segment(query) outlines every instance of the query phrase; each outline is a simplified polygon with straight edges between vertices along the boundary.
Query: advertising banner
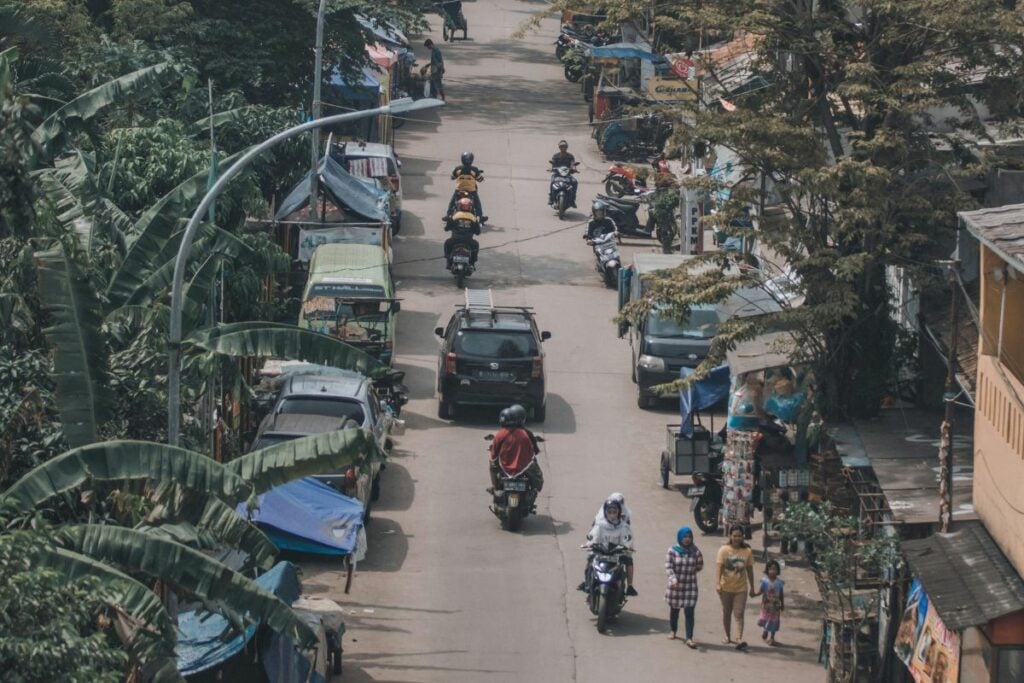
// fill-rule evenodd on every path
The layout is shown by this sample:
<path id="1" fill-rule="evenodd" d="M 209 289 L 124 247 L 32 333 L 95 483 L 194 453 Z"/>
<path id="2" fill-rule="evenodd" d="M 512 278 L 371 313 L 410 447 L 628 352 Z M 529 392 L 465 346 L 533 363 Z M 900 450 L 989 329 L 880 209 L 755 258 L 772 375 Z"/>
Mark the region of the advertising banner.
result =
<path id="1" fill-rule="evenodd" d="M 919 581 L 914 579 L 898 631 L 894 647 L 895 654 L 907 667 L 916 683 L 958 683 L 960 649 L 961 645 L 959 634 L 946 628 Z"/>
<path id="2" fill-rule="evenodd" d="M 698 85 L 697 80 L 681 80 L 672 78 L 652 77 L 647 80 L 647 99 L 659 102 L 679 102 L 696 100 Z"/>

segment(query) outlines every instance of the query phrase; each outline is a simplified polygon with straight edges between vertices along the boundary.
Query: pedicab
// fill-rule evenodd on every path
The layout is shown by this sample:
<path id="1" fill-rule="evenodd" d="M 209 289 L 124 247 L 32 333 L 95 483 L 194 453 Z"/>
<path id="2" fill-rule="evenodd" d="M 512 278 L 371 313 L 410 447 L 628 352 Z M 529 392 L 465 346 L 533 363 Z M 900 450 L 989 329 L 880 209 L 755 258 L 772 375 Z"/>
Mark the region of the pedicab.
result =
<path id="1" fill-rule="evenodd" d="M 438 10 L 442 17 L 443 21 L 442 36 L 445 41 L 454 41 L 456 31 L 462 30 L 462 40 L 468 39 L 468 23 L 462 9 L 462 4 L 461 0 L 447 0 L 436 4 Z"/>

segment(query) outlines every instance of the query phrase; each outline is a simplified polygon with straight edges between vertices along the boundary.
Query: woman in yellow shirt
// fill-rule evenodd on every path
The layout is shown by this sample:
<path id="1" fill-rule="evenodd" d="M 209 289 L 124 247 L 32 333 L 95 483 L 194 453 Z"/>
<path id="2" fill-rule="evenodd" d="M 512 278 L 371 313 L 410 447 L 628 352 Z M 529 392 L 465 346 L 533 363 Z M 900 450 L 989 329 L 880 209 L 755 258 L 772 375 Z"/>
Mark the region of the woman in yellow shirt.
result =
<path id="1" fill-rule="evenodd" d="M 716 561 L 716 589 L 719 594 L 723 610 L 724 644 L 736 643 L 736 649 L 742 651 L 747 649 L 747 643 L 743 640 L 744 612 L 748 592 L 751 597 L 755 596 L 752 549 L 744 541 L 744 530 L 739 526 L 733 526 L 729 532 L 729 542 L 718 550 Z M 732 637 L 731 621 L 736 624 L 735 641 Z"/>

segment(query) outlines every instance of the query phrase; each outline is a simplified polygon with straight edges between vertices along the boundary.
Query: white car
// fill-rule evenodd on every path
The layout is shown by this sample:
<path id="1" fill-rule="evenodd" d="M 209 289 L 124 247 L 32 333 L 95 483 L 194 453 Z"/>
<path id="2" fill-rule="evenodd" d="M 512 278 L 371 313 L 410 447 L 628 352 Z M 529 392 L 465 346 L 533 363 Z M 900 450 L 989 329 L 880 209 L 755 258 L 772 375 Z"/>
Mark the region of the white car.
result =
<path id="1" fill-rule="evenodd" d="M 391 145 L 352 141 L 336 142 L 331 152 L 333 157 L 342 162 L 349 173 L 356 176 L 374 179 L 390 191 L 391 197 L 390 205 L 392 234 L 399 234 L 402 215 L 402 186 L 400 172 L 401 163 Z"/>

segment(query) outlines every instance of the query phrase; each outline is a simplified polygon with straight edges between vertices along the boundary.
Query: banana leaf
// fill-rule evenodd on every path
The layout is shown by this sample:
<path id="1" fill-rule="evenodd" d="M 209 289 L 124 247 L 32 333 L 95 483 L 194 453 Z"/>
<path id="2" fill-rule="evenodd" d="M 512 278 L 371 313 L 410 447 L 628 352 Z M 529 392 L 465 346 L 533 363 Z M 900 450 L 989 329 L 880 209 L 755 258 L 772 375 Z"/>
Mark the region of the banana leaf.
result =
<path id="1" fill-rule="evenodd" d="M 149 480 L 160 482 L 175 482 L 186 488 L 208 495 L 215 495 L 235 504 L 247 497 L 250 485 L 233 470 L 227 468 L 208 457 L 185 449 L 155 443 L 138 441 L 111 441 L 93 444 L 68 451 L 32 469 L 6 490 L 1 496 L 11 501 L 22 511 L 27 511 L 57 495 L 75 488 L 89 481 Z"/>
<path id="2" fill-rule="evenodd" d="M 78 553 L 61 548 L 40 549 L 38 559 L 40 564 L 56 572 L 70 582 L 85 576 L 97 577 L 110 597 L 112 606 L 130 617 L 138 625 L 128 642 L 129 654 L 142 663 L 144 679 L 160 683 L 184 680 L 178 672 L 175 652 L 176 634 L 175 625 L 156 594 L 140 582 L 104 563 Z"/>
<path id="3" fill-rule="evenodd" d="M 273 445 L 266 448 L 250 452 L 225 464 L 226 468 L 234 472 L 251 484 L 256 494 L 262 493 L 276 486 L 300 477 L 344 468 L 358 461 L 370 459 L 384 459 L 384 455 L 376 443 L 372 434 L 362 429 L 355 428 L 314 435 Z"/>
<path id="4" fill-rule="evenodd" d="M 239 515 L 234 508 L 215 497 L 209 497 L 196 524 L 197 527 L 208 532 L 226 545 L 237 548 L 249 555 L 249 563 L 262 569 L 269 569 L 274 563 L 278 550 L 264 533 L 257 527 Z"/>
<path id="5" fill-rule="evenodd" d="M 218 325 L 197 331 L 188 336 L 186 341 L 205 350 L 234 357 L 270 357 L 297 360 L 352 370 L 374 379 L 386 376 L 393 371 L 390 367 L 359 349 L 330 336 L 288 324 L 263 322 L 243 322 Z"/>
<path id="6" fill-rule="evenodd" d="M 83 524 L 63 527 L 56 531 L 56 542 L 71 550 L 167 581 L 210 602 L 220 602 L 250 622 L 261 622 L 280 634 L 289 636 L 304 647 L 311 647 L 317 642 L 317 636 L 284 602 L 249 579 L 202 553 L 170 540 L 165 540 L 135 529 L 106 525 Z"/>
<path id="7" fill-rule="evenodd" d="M 66 258 L 62 249 L 58 247 L 35 255 L 40 298 L 53 323 L 43 331 L 53 351 L 53 378 L 56 386 L 55 397 L 67 442 L 74 447 L 97 441 L 100 427 L 111 417 L 113 401 L 107 379 L 107 350 L 101 330 L 102 312 L 100 303 L 89 280 L 73 261 Z"/>
<path id="8" fill-rule="evenodd" d="M 126 96 L 152 87 L 160 83 L 164 74 L 172 69 L 171 63 L 164 62 L 137 70 L 114 79 L 83 93 L 60 108 L 44 120 L 33 132 L 32 137 L 35 143 L 45 150 L 52 152 L 58 141 L 66 132 L 66 123 L 70 120 L 88 121 L 106 107 L 123 102 Z"/>

